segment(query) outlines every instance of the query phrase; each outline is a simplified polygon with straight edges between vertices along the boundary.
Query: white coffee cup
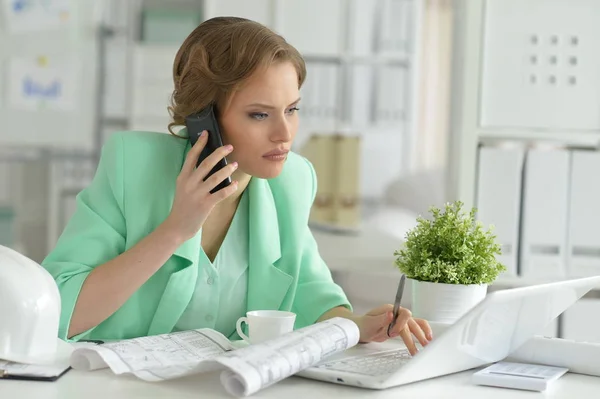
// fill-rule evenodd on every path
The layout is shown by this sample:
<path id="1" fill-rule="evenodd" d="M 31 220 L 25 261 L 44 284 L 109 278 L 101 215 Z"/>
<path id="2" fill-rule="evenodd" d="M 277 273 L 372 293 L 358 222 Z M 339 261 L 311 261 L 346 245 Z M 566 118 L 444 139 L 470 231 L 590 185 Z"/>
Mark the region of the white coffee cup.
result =
<path id="1" fill-rule="evenodd" d="M 239 336 L 245 341 L 251 344 L 255 344 L 276 338 L 293 330 L 296 314 L 292 312 L 273 310 L 259 310 L 255 311 L 250 311 L 246 313 L 246 317 L 240 317 L 236 324 L 236 330 Z M 243 322 L 248 325 L 248 336 L 243 333 L 242 326 Z"/>

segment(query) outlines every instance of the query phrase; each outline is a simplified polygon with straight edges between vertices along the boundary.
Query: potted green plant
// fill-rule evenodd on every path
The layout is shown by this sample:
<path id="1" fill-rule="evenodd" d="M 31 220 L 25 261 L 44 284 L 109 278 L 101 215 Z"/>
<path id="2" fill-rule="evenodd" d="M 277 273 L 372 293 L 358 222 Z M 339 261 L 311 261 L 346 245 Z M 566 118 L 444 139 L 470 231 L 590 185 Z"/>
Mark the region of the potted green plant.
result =
<path id="1" fill-rule="evenodd" d="M 460 200 L 453 203 L 446 203 L 443 211 L 435 206 L 430 208 L 431 218 L 418 217 L 416 226 L 408 231 L 402 249 L 395 251 L 396 265 L 411 284 L 412 294 L 412 313 L 417 317 L 440 323 L 451 323 L 455 321 L 484 298 L 488 287 L 506 267 L 497 260 L 497 255 L 501 255 L 501 247 L 496 241 L 492 225 L 485 231 L 482 223 L 476 219 L 476 208 L 472 208 L 468 214 L 462 210 L 463 204 Z"/>

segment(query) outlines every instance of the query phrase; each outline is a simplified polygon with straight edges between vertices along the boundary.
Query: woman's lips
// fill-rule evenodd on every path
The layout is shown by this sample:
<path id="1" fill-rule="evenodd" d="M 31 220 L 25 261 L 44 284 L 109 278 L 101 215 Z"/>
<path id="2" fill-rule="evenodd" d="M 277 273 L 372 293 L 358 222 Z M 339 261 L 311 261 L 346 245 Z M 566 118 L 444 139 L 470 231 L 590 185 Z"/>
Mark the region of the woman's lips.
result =
<path id="1" fill-rule="evenodd" d="M 273 161 L 282 161 L 286 159 L 288 154 L 289 150 L 283 150 L 277 149 L 279 150 L 274 150 L 269 152 L 264 155 L 263 154 L 263 158 Z"/>

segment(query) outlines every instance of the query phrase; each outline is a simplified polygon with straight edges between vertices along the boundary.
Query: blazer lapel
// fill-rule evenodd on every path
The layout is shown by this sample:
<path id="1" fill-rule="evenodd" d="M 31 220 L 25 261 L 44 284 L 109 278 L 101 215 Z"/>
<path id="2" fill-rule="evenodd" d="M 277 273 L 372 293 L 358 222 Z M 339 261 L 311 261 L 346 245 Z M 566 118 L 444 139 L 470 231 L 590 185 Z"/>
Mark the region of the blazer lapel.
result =
<path id="1" fill-rule="evenodd" d="M 276 206 L 272 191 L 266 179 L 252 178 L 247 189 L 249 190 L 249 259 L 248 296 L 248 310 L 275 310 L 279 309 L 293 280 L 293 277 L 276 267 L 275 263 L 281 258 L 281 254 L 279 224 Z"/>
<path id="2" fill-rule="evenodd" d="M 173 328 L 185 310 L 189 303 L 196 287 L 198 272 L 197 264 L 200 251 L 201 239 L 201 229 L 196 235 L 179 246 L 174 253 L 174 256 L 179 258 L 179 261 L 182 267 L 170 275 L 166 286 L 149 328 L 148 335 L 154 335 L 171 332 Z M 169 215 L 174 198 L 175 191 L 173 182 L 173 190 L 168 190 L 170 197 L 166 198 L 157 205 L 166 209 L 160 214 Z M 191 147 L 188 141 L 183 153 L 182 166 L 186 156 Z"/>
<path id="3" fill-rule="evenodd" d="M 181 269 L 171 274 L 168 281 L 149 328 L 148 335 L 156 335 L 171 332 L 188 305 L 191 299 L 197 283 L 198 270 L 196 261 L 190 260 L 190 266 Z"/>

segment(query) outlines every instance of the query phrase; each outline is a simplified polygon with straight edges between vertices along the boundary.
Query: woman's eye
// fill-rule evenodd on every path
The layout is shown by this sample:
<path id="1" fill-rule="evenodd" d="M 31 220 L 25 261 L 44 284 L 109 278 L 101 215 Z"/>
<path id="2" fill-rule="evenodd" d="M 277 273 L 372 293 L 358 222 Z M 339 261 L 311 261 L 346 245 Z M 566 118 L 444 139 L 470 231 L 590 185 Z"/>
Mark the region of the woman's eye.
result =
<path id="1" fill-rule="evenodd" d="M 264 120 L 268 115 L 265 113 L 252 113 L 251 112 L 250 117 L 257 120 Z"/>
<path id="2" fill-rule="evenodd" d="M 268 115 L 267 113 L 255 112 L 254 113 L 250 113 L 249 116 L 253 119 L 260 121 L 265 119 L 269 116 Z M 297 107 L 293 107 L 286 110 L 286 114 L 290 115 L 299 110 L 299 108 Z"/>

